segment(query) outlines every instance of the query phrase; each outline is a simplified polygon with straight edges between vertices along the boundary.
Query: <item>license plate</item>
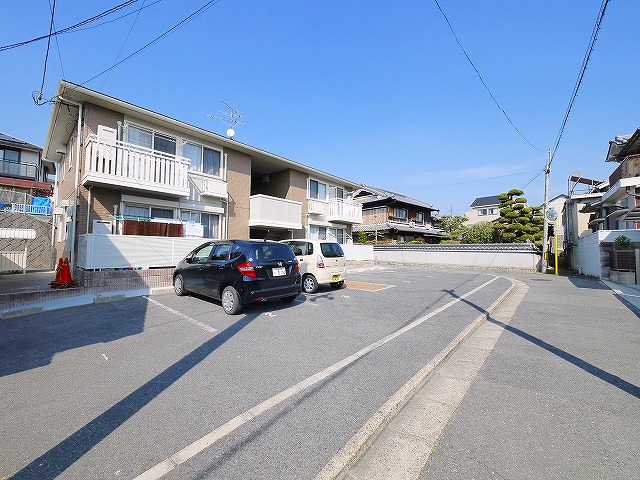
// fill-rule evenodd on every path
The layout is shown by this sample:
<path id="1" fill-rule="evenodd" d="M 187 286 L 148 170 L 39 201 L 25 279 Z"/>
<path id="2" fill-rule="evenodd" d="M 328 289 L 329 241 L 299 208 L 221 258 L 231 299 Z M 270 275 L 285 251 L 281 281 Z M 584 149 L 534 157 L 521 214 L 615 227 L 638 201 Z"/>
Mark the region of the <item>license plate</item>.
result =
<path id="1" fill-rule="evenodd" d="M 338 282 L 340 280 L 340 276 L 338 275 L 333 275 L 332 277 L 332 281 L 334 282 Z"/>
<path id="2" fill-rule="evenodd" d="M 283 267 L 275 267 L 277 268 L 273 268 L 272 273 L 273 276 L 285 276 L 286 274 L 286 269 Z"/>

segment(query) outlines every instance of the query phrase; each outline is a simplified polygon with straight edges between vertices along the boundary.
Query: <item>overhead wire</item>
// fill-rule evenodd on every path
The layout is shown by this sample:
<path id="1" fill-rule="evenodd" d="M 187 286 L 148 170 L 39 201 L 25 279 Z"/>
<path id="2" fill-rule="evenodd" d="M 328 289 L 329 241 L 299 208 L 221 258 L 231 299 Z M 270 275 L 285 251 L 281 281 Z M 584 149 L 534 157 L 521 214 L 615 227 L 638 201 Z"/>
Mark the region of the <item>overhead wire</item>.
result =
<path id="1" fill-rule="evenodd" d="M 137 10 L 137 14 L 126 36 L 114 61 L 118 60 L 136 24 L 139 17 L 140 13 L 144 6 L 146 0 L 143 0 L 142 6 Z M 103 89 L 109 76 L 108 72 L 103 81 L 101 89 Z"/>
<path id="2" fill-rule="evenodd" d="M 557 135 L 554 147 L 548 163 L 548 169 L 550 167 L 558 148 L 571 111 L 583 79 L 592 53 L 595 47 L 598 33 L 600 29 L 609 0 L 603 0 L 603 2 L 598 17 L 592 33 L 588 47 L 575 85 L 564 117 L 561 126 Z"/>
<path id="3" fill-rule="evenodd" d="M 50 28 L 49 35 L 44 63 L 43 72 L 42 84 L 37 96 L 37 101 L 34 94 L 34 100 L 36 103 L 42 99 L 43 92 L 45 83 L 47 66 L 51 40 L 51 32 L 53 31 L 55 10 L 56 1 L 53 0 L 53 4 L 51 8 L 51 15 Z"/>
<path id="4" fill-rule="evenodd" d="M 8 45 L 0 46 L 0 52 L 3 51 L 19 47 L 42 40 L 47 39 L 50 41 L 51 36 L 56 36 L 73 30 L 102 18 L 130 5 L 139 1 L 140 0 L 127 0 L 127 1 L 103 12 L 71 26 L 55 32 L 50 29 L 49 34 L 28 40 Z"/>
<path id="5" fill-rule="evenodd" d="M 61 69 L 63 78 L 66 78 L 63 65 L 61 52 L 59 42 L 57 36 L 55 38 L 57 51 Z M 50 0 L 50 10 L 53 11 L 53 8 Z M 54 21 L 53 26 L 55 29 L 55 23 Z"/>
<path id="6" fill-rule="evenodd" d="M 511 119 L 507 113 L 501 106 L 489 88 L 479 71 L 463 46 L 454 30 L 450 21 L 437 0 L 434 0 L 439 10 L 444 18 L 456 41 L 470 64 L 476 73 L 481 82 L 498 108 L 516 131 L 531 147 L 538 151 L 542 152 L 544 151 L 540 149 L 528 140 Z"/>
<path id="7" fill-rule="evenodd" d="M 202 13 L 207 9 L 221 0 L 210 0 L 210 1 L 162 34 L 157 37 L 123 59 L 115 63 L 110 67 L 95 75 L 89 79 L 81 83 L 80 86 L 83 86 L 93 80 L 115 68 L 138 54 L 155 43 L 167 36 L 174 31 L 180 28 Z"/>

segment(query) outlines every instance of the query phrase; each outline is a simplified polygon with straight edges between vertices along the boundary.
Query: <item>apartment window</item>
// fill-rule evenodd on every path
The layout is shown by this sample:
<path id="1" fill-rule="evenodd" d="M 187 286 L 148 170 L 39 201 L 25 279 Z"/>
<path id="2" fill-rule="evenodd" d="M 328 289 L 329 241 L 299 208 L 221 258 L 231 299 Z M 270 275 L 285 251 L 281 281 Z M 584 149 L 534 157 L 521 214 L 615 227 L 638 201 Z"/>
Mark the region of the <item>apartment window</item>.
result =
<path id="1" fill-rule="evenodd" d="M 75 138 L 73 135 L 69 140 L 67 147 L 67 151 L 66 155 L 68 160 L 68 170 L 71 170 L 73 163 L 75 144 Z"/>
<path id="2" fill-rule="evenodd" d="M 327 236 L 327 231 L 326 227 L 320 226 L 310 225 L 309 228 L 309 237 L 312 239 L 316 239 L 325 240 Z"/>
<path id="3" fill-rule="evenodd" d="M 335 198 L 344 199 L 345 197 L 345 192 L 343 188 L 335 186 L 330 187 L 330 198 Z"/>
<path id="4" fill-rule="evenodd" d="M 216 214 L 210 214 L 198 212 L 186 211 L 181 211 L 181 220 L 185 222 L 193 222 L 197 224 L 201 224 L 203 228 L 203 238 L 211 238 L 215 239 L 219 238 L 219 232 L 220 216 Z"/>
<path id="5" fill-rule="evenodd" d="M 345 229 L 337 228 L 331 228 L 330 230 L 331 234 L 335 239 L 336 242 L 340 244 L 345 244 L 346 242 L 346 233 Z"/>
<path id="6" fill-rule="evenodd" d="M 174 213 L 172 209 L 166 209 L 150 207 L 150 217 L 152 218 L 167 219 L 173 219 L 173 213 Z"/>
<path id="7" fill-rule="evenodd" d="M 173 155 L 176 155 L 176 142 L 175 138 L 147 129 L 128 124 L 127 129 L 127 134 L 128 142 L 138 146 L 151 149 Z"/>
<path id="8" fill-rule="evenodd" d="M 309 185 L 309 198 L 314 199 L 325 200 L 327 192 L 327 184 L 314 180 L 310 180 Z"/>
<path id="9" fill-rule="evenodd" d="M 221 158 L 221 152 L 216 150 L 191 143 L 185 143 L 183 147 L 182 155 L 190 160 L 190 165 L 189 170 L 217 176 L 220 176 Z"/>
<path id="10" fill-rule="evenodd" d="M 422 212 L 417 212 L 416 215 L 416 223 L 419 224 L 424 224 L 424 213 Z"/>
<path id="11" fill-rule="evenodd" d="M 123 211 L 123 215 L 126 217 L 133 217 L 141 219 L 157 218 L 158 219 L 174 219 L 173 215 L 174 213 L 173 209 L 167 209 L 152 207 L 145 207 L 130 205 L 125 205 Z"/>

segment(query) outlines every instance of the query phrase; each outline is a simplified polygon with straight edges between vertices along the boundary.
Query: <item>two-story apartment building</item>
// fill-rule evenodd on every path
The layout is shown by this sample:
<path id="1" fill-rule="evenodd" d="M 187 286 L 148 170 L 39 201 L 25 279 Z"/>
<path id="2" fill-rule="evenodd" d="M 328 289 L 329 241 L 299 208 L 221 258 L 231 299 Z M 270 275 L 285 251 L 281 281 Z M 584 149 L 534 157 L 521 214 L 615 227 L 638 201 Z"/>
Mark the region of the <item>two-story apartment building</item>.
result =
<path id="1" fill-rule="evenodd" d="M 443 230 L 433 227 L 433 213 L 439 211 L 431 205 L 404 195 L 368 185 L 363 185 L 352 194 L 355 201 L 362 203 L 362 224 L 353 226 L 354 232 L 365 232 L 374 243 L 402 243 L 419 239 L 425 243 L 438 243 L 444 234 Z"/>
<path id="2" fill-rule="evenodd" d="M 76 257 L 82 236 L 94 234 L 125 236 L 146 236 L 201 239 L 214 238 L 260 238 L 279 239 L 312 237 L 333 238 L 344 244 L 351 239 L 353 225 L 362 221 L 361 205 L 352 201 L 352 193 L 359 185 L 332 175 L 132 104 L 65 81 L 60 81 L 51 114 L 44 150 L 45 157 L 59 162 L 57 202 L 60 214 L 56 222 L 55 238 L 59 256 Z M 84 267 L 86 251 L 81 246 L 78 265 Z"/>

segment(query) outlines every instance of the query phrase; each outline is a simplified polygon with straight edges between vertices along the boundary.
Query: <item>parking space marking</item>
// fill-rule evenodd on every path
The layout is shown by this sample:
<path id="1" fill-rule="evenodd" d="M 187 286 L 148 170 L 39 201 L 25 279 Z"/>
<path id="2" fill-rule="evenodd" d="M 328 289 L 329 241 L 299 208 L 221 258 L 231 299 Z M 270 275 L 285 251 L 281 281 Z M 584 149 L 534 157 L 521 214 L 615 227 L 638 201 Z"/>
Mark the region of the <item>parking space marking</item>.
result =
<path id="1" fill-rule="evenodd" d="M 392 285 L 380 284 L 374 283 L 354 281 L 348 280 L 346 283 L 346 287 L 350 289 L 354 289 L 364 291 L 372 291 L 374 292 L 395 287 Z"/>
<path id="2" fill-rule="evenodd" d="M 233 418 L 213 430 L 134 478 L 134 480 L 158 480 L 181 464 L 186 462 L 235 430 L 297 394 L 320 382 L 350 365 L 366 355 L 416 327 L 489 285 L 501 277 L 495 276 L 490 280 L 462 295 L 424 316 L 410 323 L 364 348 L 265 400 Z"/>
<path id="3" fill-rule="evenodd" d="M 161 303 L 145 295 L 145 298 L 151 303 L 162 308 L 191 323 L 211 333 L 216 333 L 219 331 L 212 327 L 190 317 Z"/>

